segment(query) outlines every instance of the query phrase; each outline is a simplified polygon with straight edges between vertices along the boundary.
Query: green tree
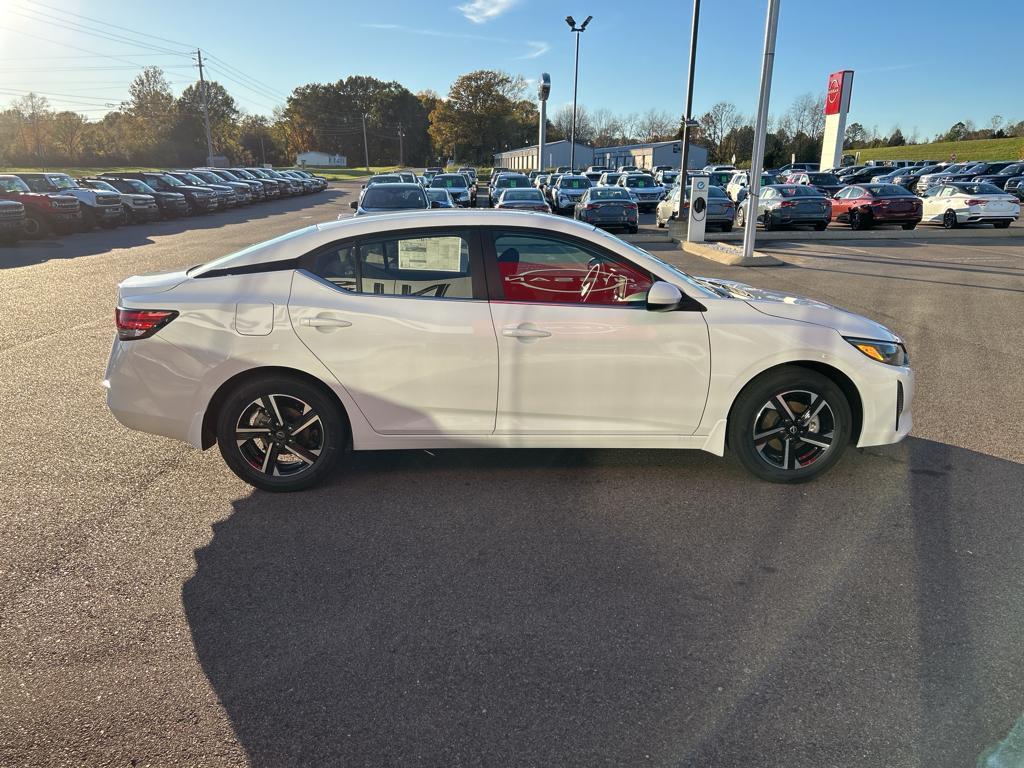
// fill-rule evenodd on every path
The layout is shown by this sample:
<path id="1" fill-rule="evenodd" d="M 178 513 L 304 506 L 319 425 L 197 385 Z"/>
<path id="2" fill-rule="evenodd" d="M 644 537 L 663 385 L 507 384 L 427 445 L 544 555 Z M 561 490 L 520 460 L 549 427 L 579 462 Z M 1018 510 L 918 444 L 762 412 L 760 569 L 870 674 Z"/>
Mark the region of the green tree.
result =
<path id="1" fill-rule="evenodd" d="M 437 147 L 452 157 L 471 162 L 489 162 L 495 152 L 509 144 L 508 125 L 515 124 L 516 103 L 522 100 L 526 85 L 521 77 L 494 70 L 478 70 L 460 76 L 452 85 L 447 99 L 440 102 L 430 114 L 430 135 Z"/>

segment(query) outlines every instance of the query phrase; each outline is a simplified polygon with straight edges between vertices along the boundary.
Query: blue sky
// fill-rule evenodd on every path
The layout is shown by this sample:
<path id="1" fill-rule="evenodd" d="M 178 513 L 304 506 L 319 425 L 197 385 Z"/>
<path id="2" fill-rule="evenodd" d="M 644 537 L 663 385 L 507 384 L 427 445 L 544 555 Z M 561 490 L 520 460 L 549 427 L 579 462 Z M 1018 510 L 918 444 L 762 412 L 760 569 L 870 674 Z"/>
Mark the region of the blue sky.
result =
<path id="1" fill-rule="evenodd" d="M 455 76 L 476 68 L 498 68 L 533 79 L 546 70 L 553 80 L 551 108 L 572 102 L 573 40 L 563 18 L 595 16 L 582 38 L 579 97 L 585 106 L 625 113 L 657 108 L 678 116 L 683 110 L 692 3 L 687 0 L 593 0 L 564 3 L 547 0 L 410 0 L 311 2 L 304 0 L 104 0 L 0 0 L 0 104 L 29 89 L 48 94 L 54 106 L 78 110 L 93 118 L 126 96 L 133 65 L 164 65 L 176 93 L 196 77 L 187 57 L 166 53 L 197 45 L 212 53 L 211 76 L 223 83 L 248 112 L 266 113 L 297 85 L 359 74 L 397 80 L 414 92 L 428 87 L 444 95 Z M 856 70 L 850 119 L 887 134 L 894 126 L 925 139 L 965 117 L 984 125 L 996 113 L 1009 120 L 1024 119 L 1020 80 L 1010 47 L 991 42 L 1024 26 L 1024 3 L 1019 0 L 972 0 L 969 26 L 987 33 L 956 35 L 954 62 L 933 32 L 964 11 L 963 0 L 864 0 L 853 5 L 830 0 L 782 0 L 771 112 L 780 115 L 798 94 L 824 91 L 827 73 L 843 68 Z M 703 0 L 694 100 L 697 115 L 718 100 L 730 101 L 748 115 L 756 108 L 766 0 Z M 61 9 L 166 39 L 144 38 L 156 51 L 58 26 L 92 23 L 53 9 Z M 139 39 L 132 33 L 106 25 L 106 34 Z"/>

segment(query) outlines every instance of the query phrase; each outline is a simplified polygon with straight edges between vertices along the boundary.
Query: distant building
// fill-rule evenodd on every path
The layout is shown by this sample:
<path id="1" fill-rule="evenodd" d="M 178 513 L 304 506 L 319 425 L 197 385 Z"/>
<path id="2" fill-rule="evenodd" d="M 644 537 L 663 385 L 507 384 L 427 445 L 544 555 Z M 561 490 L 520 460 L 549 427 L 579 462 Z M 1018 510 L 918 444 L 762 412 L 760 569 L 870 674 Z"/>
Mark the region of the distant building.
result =
<path id="1" fill-rule="evenodd" d="M 506 167 L 512 170 L 521 171 L 536 170 L 537 162 L 537 145 L 533 145 L 495 154 L 493 162 L 494 167 Z M 556 168 L 560 166 L 566 166 L 570 164 L 570 143 L 567 139 L 545 143 L 543 168 Z M 590 165 L 593 151 L 591 146 L 576 142 L 575 160 L 576 166 L 583 166 Z"/>
<path id="2" fill-rule="evenodd" d="M 339 154 L 333 154 L 316 151 L 309 151 L 298 154 L 296 160 L 296 166 L 343 167 L 347 167 L 347 157 Z"/>
<path id="3" fill-rule="evenodd" d="M 657 165 L 679 166 L 681 162 L 681 141 L 668 141 L 593 148 L 593 164 L 615 168 L 625 165 L 633 165 L 645 169 L 650 169 Z M 688 165 L 690 169 L 699 169 L 708 163 L 708 150 L 702 146 L 691 143 L 689 148 Z"/>
<path id="4" fill-rule="evenodd" d="M 614 168 L 624 165 L 634 165 L 640 168 L 650 169 L 657 165 L 668 165 L 678 167 L 681 161 L 681 141 L 668 141 L 592 148 L 588 145 L 576 143 L 575 166 L 580 169 L 593 165 L 602 165 Z M 527 171 L 537 169 L 537 144 L 494 154 L 494 166 L 507 167 L 513 170 Z M 544 169 L 570 165 L 570 144 L 566 139 L 545 144 Z M 690 168 L 701 168 L 709 162 L 707 148 L 691 143 L 688 162 Z"/>

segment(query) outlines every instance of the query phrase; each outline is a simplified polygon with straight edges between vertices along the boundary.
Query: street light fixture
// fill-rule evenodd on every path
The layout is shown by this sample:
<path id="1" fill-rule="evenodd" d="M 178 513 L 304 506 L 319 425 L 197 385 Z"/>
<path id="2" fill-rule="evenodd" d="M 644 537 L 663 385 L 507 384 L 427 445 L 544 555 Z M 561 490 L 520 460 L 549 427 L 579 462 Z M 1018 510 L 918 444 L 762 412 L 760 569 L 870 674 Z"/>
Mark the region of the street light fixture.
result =
<path id="1" fill-rule="evenodd" d="M 578 28 L 573 16 L 567 16 L 565 20 L 571 31 L 576 34 L 575 64 L 574 77 L 573 102 L 572 121 L 570 139 L 570 168 L 575 171 L 575 142 L 577 99 L 578 73 L 580 33 L 583 33 L 593 17 L 589 15 Z"/>

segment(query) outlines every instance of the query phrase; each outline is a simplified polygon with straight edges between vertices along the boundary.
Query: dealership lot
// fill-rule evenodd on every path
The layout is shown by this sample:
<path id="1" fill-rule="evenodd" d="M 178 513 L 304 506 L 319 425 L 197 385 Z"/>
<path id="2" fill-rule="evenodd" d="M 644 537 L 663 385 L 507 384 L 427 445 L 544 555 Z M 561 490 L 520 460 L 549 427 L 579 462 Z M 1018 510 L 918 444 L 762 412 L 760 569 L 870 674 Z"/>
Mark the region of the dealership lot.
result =
<path id="1" fill-rule="evenodd" d="M 8 428 L 7 479 L 0 488 L 5 553 L 0 574 L 0 765 L 121 764 L 187 765 L 380 764 L 445 765 L 968 765 L 1007 738 L 1024 709 L 1024 590 L 1020 490 L 1024 485 L 1024 359 L 1024 240 L 970 239 L 771 244 L 786 266 L 756 271 L 711 264 L 659 243 L 658 255 L 692 271 L 810 295 L 876 318 L 906 336 L 918 379 L 914 436 L 899 446 L 852 452 L 822 481 L 792 488 L 758 483 L 732 462 L 696 452 L 553 451 L 363 454 L 321 489 L 286 497 L 254 492 L 231 475 L 217 456 L 123 429 L 106 412 L 100 382 L 110 343 L 115 285 L 127 275 L 192 265 L 309 223 L 349 214 L 355 184 L 310 198 L 276 202 L 183 226 L 174 221 L 0 249 L 5 321 L 0 326 L 0 378 Z"/>

